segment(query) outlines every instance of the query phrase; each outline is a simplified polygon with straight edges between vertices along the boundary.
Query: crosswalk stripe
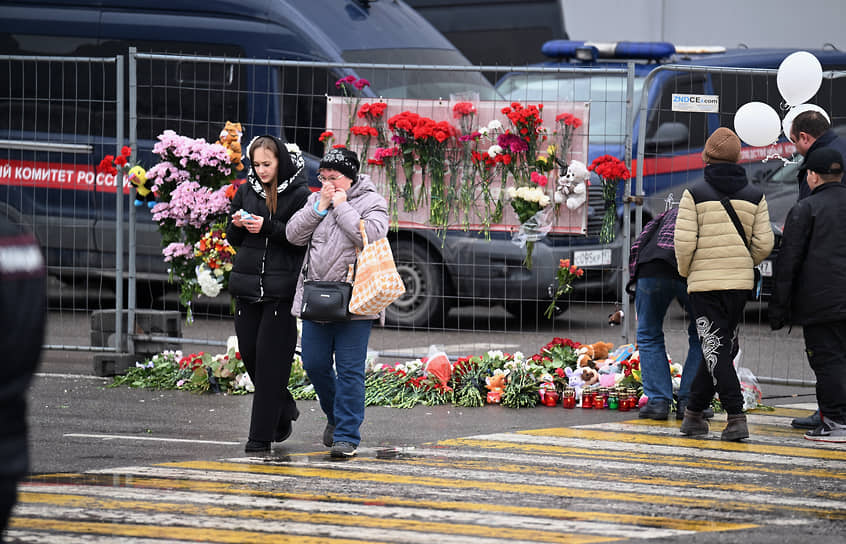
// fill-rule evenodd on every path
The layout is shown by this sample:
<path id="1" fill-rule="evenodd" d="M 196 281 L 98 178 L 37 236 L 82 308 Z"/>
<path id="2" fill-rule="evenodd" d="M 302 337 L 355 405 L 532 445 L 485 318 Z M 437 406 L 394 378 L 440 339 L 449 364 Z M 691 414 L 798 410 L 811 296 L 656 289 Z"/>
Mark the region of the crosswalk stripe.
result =
<path id="1" fill-rule="evenodd" d="M 438 521 L 423 522 L 411 519 L 410 512 L 405 512 L 404 519 L 395 519 L 400 512 L 396 509 L 371 507 L 375 515 L 341 513 L 339 508 L 332 512 L 323 512 L 313 503 L 306 512 L 290 510 L 304 510 L 287 500 L 285 504 L 286 510 L 279 510 L 279 504 L 271 505 L 265 503 L 266 509 L 256 508 L 254 504 L 241 504 L 237 510 L 231 502 L 226 506 L 195 504 L 206 502 L 200 497 L 193 498 L 192 503 L 139 500 L 124 500 L 111 498 L 51 493 L 24 493 L 21 500 L 25 505 L 48 504 L 54 507 L 48 510 L 54 516 L 55 507 L 66 507 L 80 509 L 101 509 L 144 512 L 143 517 L 176 511 L 191 517 L 234 517 L 246 524 L 248 519 L 281 522 L 288 528 L 292 522 L 304 528 L 308 524 L 344 525 L 381 530 L 400 530 L 424 533 L 436 533 L 472 536 L 474 541 L 484 544 L 498 544 L 501 537 L 516 541 L 541 542 L 571 542 L 577 536 L 564 531 L 578 531 L 630 538 L 634 537 L 635 528 L 613 527 L 587 522 L 561 522 L 549 519 L 522 519 L 508 516 L 492 519 L 484 519 L 469 514 L 455 515 L 446 522 Z M 654 531 L 654 536 L 669 536 L 685 533 L 678 531 Z M 453 541 L 448 537 L 438 537 L 442 541 Z M 27 515 L 27 509 L 23 506 L 22 513 Z M 542 531 L 536 530 L 539 526 L 547 529 Z"/>
<path id="2" fill-rule="evenodd" d="M 477 544 L 586 543 L 642 539 L 681 539 L 700 533 L 808 524 L 818 519 L 846 520 L 846 450 L 836 445 L 811 443 L 789 425 L 792 417 L 808 416 L 809 411 L 778 407 L 774 411 L 748 413 L 751 438 L 741 443 L 718 440 L 726 417 L 718 413 L 706 438 L 689 438 L 678 435 L 679 421 L 627 420 L 562 428 L 543 428 L 451 438 L 417 447 L 399 448 L 388 458 L 378 448 L 361 447 L 358 457 L 338 463 L 323 451 L 290 455 L 172 462 L 157 465 L 108 468 L 83 473 L 33 476 L 23 486 L 7 534 L 24 542 L 66 544 L 115 541 L 140 544 L 164 541 L 341 543 Z"/>
<path id="3" fill-rule="evenodd" d="M 115 538 L 111 535 L 75 534 L 58 534 L 55 532 L 46 532 L 15 530 L 7 530 L 5 534 L 10 542 L 33 544 L 115 544 Z M 157 539 L 136 537 L 131 539 L 127 538 L 122 539 L 122 544 L 162 544 L 163 540 Z"/>
<path id="4" fill-rule="evenodd" d="M 724 463 L 727 467 L 737 463 L 747 463 L 800 466 L 810 461 L 804 457 L 758 453 L 752 450 L 748 453 L 742 452 L 720 451 L 707 448 L 708 440 L 686 439 L 683 446 L 650 445 L 641 441 L 631 440 L 610 441 L 611 435 L 608 441 L 599 441 L 592 439 L 523 435 L 512 433 L 497 433 L 466 438 L 448 439 L 438 442 L 441 446 L 478 448 L 515 449 L 526 452 L 565 453 L 579 452 L 584 453 L 594 452 L 597 456 L 609 451 L 625 453 L 626 456 L 639 454 L 652 455 L 683 456 L 696 459 L 706 459 L 713 463 Z M 838 471 L 843 470 L 843 463 L 838 461 L 814 460 L 812 465 L 817 468 Z M 630 453 L 633 448 L 632 444 L 637 444 L 636 452 Z M 705 443 L 706 447 L 700 448 L 699 443 Z M 628 438 L 618 432 L 617 436 Z"/>
<path id="5" fill-rule="evenodd" d="M 655 527 L 697 532 L 701 531 L 732 530 L 751 527 L 755 525 L 726 522 L 693 520 L 656 516 L 559 509 L 464 501 L 408 499 L 392 496 L 378 496 L 362 497 L 357 495 L 343 495 L 335 493 L 322 493 L 318 494 L 269 491 L 240 486 L 233 483 L 181 479 L 150 478 L 133 475 L 131 479 L 132 485 L 143 489 L 162 490 L 187 489 L 190 495 L 197 493 L 212 493 L 219 497 L 226 494 L 247 495 L 251 500 L 260 497 L 290 500 L 299 500 L 319 502 L 328 501 L 343 504 L 373 504 L 403 506 L 419 509 L 445 509 L 457 511 L 483 512 L 491 514 L 506 514 L 577 520 L 590 520 L 625 523 L 645 527 Z M 113 478 L 108 474 L 97 474 L 69 475 L 50 475 L 52 480 L 62 481 L 62 476 L 67 476 L 69 481 L 78 481 L 84 477 L 86 483 L 97 486 L 93 491 L 110 488 L 102 487 Z M 62 484 L 54 488 L 59 492 L 73 490 L 73 485 Z M 40 484 L 33 489 L 50 491 L 51 486 Z"/>
<path id="6" fill-rule="evenodd" d="M 145 523 L 119 523 L 129 517 L 126 513 L 111 522 L 71 521 L 25 517 L 12 517 L 9 526 L 14 529 L 49 530 L 54 531 L 106 535 L 126 537 L 141 537 L 184 540 L 202 542 L 245 544 L 371 544 L 387 544 L 392 541 L 369 541 L 362 539 L 352 539 L 344 537 L 331 537 L 327 535 L 312 537 L 301 535 L 278 534 L 234 529 L 210 529 L 179 526 L 177 535 L 174 534 L 174 527 L 162 523 L 168 519 L 157 520 L 161 525 Z M 90 517 L 90 513 L 80 511 L 79 516 L 83 518 Z M 103 512 L 98 512 L 98 516 L 103 516 Z"/>
<path id="7" fill-rule="evenodd" d="M 816 459 L 827 459 L 841 461 L 846 461 L 846 449 L 822 449 L 805 447 L 774 446 L 765 444 L 711 440 L 679 436 L 656 436 L 636 434 L 625 435 L 613 432 L 584 430 L 579 428 L 551 428 L 525 431 L 518 431 L 518 434 L 538 436 L 550 436 L 562 438 L 577 438 L 585 440 L 626 442 L 630 443 L 687 447 L 693 446 L 703 450 L 720 450 L 728 452 L 747 452 L 759 454 L 773 454 L 783 456 L 804 457 Z"/>
<path id="8" fill-rule="evenodd" d="M 821 478 L 846 479 L 846 474 L 834 472 L 830 470 L 800 467 L 775 467 L 761 464 L 727 465 L 723 462 L 712 463 L 707 459 L 694 459 L 678 456 L 629 454 L 623 455 L 617 452 L 610 454 L 575 448 L 566 455 L 568 463 L 597 464 L 607 471 L 631 472 L 636 471 L 654 473 L 655 465 L 660 465 L 664 474 L 680 477 L 694 475 L 724 477 L 727 469 L 742 473 L 732 478 L 747 474 L 749 478 L 757 478 L 756 473 L 762 472 L 774 475 Z M 489 450 L 431 449 L 416 448 L 404 461 L 409 463 L 428 462 L 430 458 L 444 459 L 443 463 L 449 463 L 454 459 L 480 462 L 483 458 L 493 462 L 516 463 L 537 466 L 542 470 L 547 466 L 560 467 L 562 462 L 562 455 L 527 454 Z"/>
<path id="9" fill-rule="evenodd" d="M 757 444 L 774 444 L 783 446 L 810 449 L 817 447 L 832 449 L 842 448 L 836 444 L 822 444 L 816 445 L 811 441 L 804 439 L 803 434 L 795 430 L 792 432 L 778 428 L 766 428 L 762 426 L 750 425 L 749 429 L 752 439 Z M 679 437 L 678 425 L 650 425 L 640 420 L 636 422 L 621 422 L 578 426 L 573 428 L 617 432 L 642 433 L 647 432 L 653 436 L 662 436 Z M 724 425 L 718 426 L 711 425 L 712 432 L 722 432 Z"/>
<path id="10" fill-rule="evenodd" d="M 446 544 L 466 544 L 469 538 L 481 544 L 502 544 L 504 539 L 513 544 L 532 544 L 538 542 L 563 543 L 569 542 L 586 543 L 606 541 L 608 537 L 584 534 L 554 533 L 536 530 L 504 530 L 504 528 L 485 525 L 472 527 L 472 532 L 465 532 L 466 527 L 458 524 L 416 522 L 412 520 L 380 519 L 377 524 L 358 523 L 366 521 L 359 516 L 334 516 L 315 513 L 295 513 L 278 511 L 247 509 L 228 513 L 217 507 L 191 508 L 186 511 L 182 503 L 177 511 L 172 506 L 161 502 L 164 512 L 156 512 L 156 504 L 133 504 L 118 506 L 122 501 L 101 501 L 103 504 L 92 504 L 98 511 L 98 519 L 115 523 L 179 527 L 180 533 L 186 526 L 209 531 L 208 541 L 216 541 L 214 531 L 225 530 L 247 531 L 262 534 L 289 535 L 304 538 L 319 538 L 325 536 L 334 539 L 350 538 L 350 527 L 355 527 L 355 539 L 367 542 L 382 541 L 415 544 L 429 544 L 433 539 Z M 89 519 L 89 511 L 85 506 L 73 507 L 55 505 L 39 506 L 23 504 L 18 515 L 31 518 L 58 517 L 70 523 Z M 181 512 L 179 519 L 172 516 L 173 511 Z M 141 536 L 153 536 L 159 533 L 142 533 Z M 522 538 L 514 536 L 522 532 Z"/>
<path id="11" fill-rule="evenodd" d="M 588 478 L 553 479 L 548 477 L 544 482 L 554 481 L 556 484 L 524 484 L 525 479 L 501 474 L 473 471 L 471 480 L 466 472 L 444 469 L 438 472 L 439 476 L 417 475 L 400 463 L 392 468 L 398 473 L 363 472 L 371 466 L 361 459 L 354 463 L 345 464 L 341 467 L 332 462 L 322 463 L 312 461 L 308 467 L 289 463 L 283 465 L 247 465 L 242 463 L 193 461 L 162 464 L 162 466 L 197 470 L 203 473 L 216 472 L 245 472 L 253 475 L 262 474 L 274 479 L 281 477 L 283 481 L 295 476 L 336 480 L 340 479 L 371 483 L 387 483 L 399 485 L 431 486 L 458 489 L 471 489 L 501 493 L 542 494 L 552 496 L 639 502 L 708 508 L 717 507 L 740 510 L 772 510 L 788 508 L 823 513 L 836 516 L 841 509 L 846 516 L 846 505 L 839 501 L 804 498 L 793 498 L 771 495 L 745 495 L 743 501 L 735 500 L 732 493 L 715 490 L 692 490 L 674 489 L 672 497 L 657 486 L 630 484 L 621 486 Z M 599 487 L 604 490 L 600 497 L 596 491 Z"/>

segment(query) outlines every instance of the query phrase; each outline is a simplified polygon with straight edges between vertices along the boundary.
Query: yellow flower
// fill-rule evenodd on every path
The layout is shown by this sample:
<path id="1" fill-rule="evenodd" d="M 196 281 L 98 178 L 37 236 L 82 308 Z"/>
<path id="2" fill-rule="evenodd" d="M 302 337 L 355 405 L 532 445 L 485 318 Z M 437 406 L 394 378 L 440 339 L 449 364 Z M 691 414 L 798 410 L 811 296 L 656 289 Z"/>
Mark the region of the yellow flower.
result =
<path id="1" fill-rule="evenodd" d="M 547 154 L 550 156 L 554 156 L 556 151 L 556 147 L 554 144 L 547 146 Z"/>

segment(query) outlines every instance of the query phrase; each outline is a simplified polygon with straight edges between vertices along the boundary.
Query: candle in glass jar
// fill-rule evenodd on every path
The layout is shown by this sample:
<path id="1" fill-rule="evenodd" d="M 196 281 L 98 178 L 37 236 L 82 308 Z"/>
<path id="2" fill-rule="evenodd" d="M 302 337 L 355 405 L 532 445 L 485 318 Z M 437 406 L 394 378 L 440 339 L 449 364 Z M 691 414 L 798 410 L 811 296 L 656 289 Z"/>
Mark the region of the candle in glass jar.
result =
<path id="1" fill-rule="evenodd" d="M 618 392 L 614 391 L 609 392 L 608 405 L 608 409 L 615 410 L 619 409 L 619 401 Z"/>
<path id="2" fill-rule="evenodd" d="M 562 404 L 563 408 L 571 409 L 575 407 L 575 392 L 573 388 L 568 387 L 563 391 Z"/>

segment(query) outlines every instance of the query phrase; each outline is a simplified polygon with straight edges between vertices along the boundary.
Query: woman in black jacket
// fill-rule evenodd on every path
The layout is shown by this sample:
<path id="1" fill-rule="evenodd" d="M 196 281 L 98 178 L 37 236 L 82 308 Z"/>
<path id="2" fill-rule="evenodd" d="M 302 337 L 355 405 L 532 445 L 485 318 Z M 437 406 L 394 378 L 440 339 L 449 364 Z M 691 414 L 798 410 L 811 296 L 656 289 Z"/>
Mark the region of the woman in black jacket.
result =
<path id="1" fill-rule="evenodd" d="M 235 327 L 241 356 L 255 387 L 248 440 L 244 450 L 249 453 L 268 452 L 272 441 L 280 442 L 288 438 L 292 431 L 292 422 L 300 415 L 295 402 L 287 387 L 297 340 L 296 318 L 291 315 L 291 307 L 305 248 L 290 244 L 285 235 L 286 224 L 293 213 L 303 207 L 310 193 L 302 174 L 304 163 L 301 154 L 292 146 L 293 152 L 276 137 L 265 135 L 253 140 L 246 151 L 252 165 L 247 181 L 241 185 L 232 200 L 233 215 L 227 228 L 227 237 L 237 251 L 229 281 L 229 291 L 236 298 Z"/>

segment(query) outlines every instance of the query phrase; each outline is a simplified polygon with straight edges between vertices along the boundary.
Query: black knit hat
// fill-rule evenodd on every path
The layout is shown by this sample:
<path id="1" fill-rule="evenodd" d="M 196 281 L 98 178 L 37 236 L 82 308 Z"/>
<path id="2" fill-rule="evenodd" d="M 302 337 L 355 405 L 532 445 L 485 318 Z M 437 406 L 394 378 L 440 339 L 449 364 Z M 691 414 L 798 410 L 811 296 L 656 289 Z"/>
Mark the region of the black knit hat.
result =
<path id="1" fill-rule="evenodd" d="M 843 158 L 840 152 L 833 148 L 823 147 L 815 150 L 809 154 L 804 163 L 803 168 L 818 174 L 843 174 Z"/>
<path id="2" fill-rule="evenodd" d="M 354 182 L 357 180 L 360 163 L 356 154 L 352 151 L 346 148 L 331 148 L 323 157 L 319 165 L 319 169 L 327 169 L 334 170 L 342 174 Z"/>

